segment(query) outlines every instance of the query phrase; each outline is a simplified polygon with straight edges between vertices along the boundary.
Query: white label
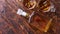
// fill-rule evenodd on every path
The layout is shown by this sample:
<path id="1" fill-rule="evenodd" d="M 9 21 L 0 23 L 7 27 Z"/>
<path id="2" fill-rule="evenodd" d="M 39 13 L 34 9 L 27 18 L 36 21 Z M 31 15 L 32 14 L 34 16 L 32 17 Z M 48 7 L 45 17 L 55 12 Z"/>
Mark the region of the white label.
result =
<path id="1" fill-rule="evenodd" d="M 26 16 L 28 14 L 26 12 L 21 9 L 18 9 L 17 14 L 19 15 Z"/>

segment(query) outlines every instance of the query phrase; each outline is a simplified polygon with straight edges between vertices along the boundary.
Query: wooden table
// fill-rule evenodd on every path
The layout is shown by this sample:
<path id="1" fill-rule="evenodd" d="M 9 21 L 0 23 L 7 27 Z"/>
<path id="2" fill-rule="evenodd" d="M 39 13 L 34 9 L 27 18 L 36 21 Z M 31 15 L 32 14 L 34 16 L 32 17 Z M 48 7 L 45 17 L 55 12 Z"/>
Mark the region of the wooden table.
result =
<path id="1" fill-rule="evenodd" d="M 0 0 L 0 34 L 60 34 L 60 2 L 59 2 L 60 0 L 51 0 L 54 4 L 55 5 L 56 11 L 55 13 L 40 13 L 40 15 L 41 17 L 39 17 L 46 21 L 45 22 L 44 21 L 42 21 L 44 25 L 45 22 L 48 22 L 50 18 L 53 16 L 55 16 L 54 20 L 52 21 L 52 23 L 49 29 L 48 32 L 43 32 L 43 31 L 39 30 L 40 28 L 39 28 L 39 23 L 36 22 L 36 23 L 32 21 L 32 23 L 30 23 L 28 22 L 28 19 L 24 18 L 23 16 L 20 16 L 16 14 L 16 12 L 18 8 L 20 8 L 31 14 L 32 12 L 31 10 L 26 10 L 27 8 L 25 8 L 21 2 L 18 5 L 17 2 L 15 2 L 15 0 L 8 0 L 7 2 L 6 0 Z M 47 14 L 51 14 L 51 16 L 49 16 Z M 31 26 L 30 24 L 32 24 Z M 37 26 L 35 27 L 35 26 Z M 38 27 L 36 28 L 36 27 Z M 19 5 L 20 4 L 20 5 Z M 38 13 L 37 13 L 38 14 Z M 43 17 L 42 17 L 43 16 Z M 46 17 L 46 18 L 45 17 Z M 42 26 L 41 27 L 42 27 Z M 38 28 L 38 29 L 37 29 Z"/>

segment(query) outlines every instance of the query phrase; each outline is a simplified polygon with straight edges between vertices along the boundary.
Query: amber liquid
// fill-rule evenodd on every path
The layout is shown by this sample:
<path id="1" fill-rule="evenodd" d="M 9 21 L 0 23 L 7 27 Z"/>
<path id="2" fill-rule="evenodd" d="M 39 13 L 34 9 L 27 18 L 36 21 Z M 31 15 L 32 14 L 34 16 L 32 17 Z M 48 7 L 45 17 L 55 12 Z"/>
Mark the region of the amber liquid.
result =
<path id="1" fill-rule="evenodd" d="M 44 11 L 42 12 L 46 11 L 47 13 L 47 9 L 49 11 L 51 10 L 49 10 L 51 5 L 49 0 L 42 0 L 39 2 L 39 6 L 40 10 Z"/>

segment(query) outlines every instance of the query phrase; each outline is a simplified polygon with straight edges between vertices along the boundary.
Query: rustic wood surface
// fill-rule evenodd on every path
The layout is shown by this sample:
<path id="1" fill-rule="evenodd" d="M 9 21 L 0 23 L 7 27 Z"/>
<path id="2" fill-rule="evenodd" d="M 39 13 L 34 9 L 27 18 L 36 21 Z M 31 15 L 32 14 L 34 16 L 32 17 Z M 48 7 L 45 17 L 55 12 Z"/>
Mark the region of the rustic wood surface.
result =
<path id="1" fill-rule="evenodd" d="M 15 0 L 0 0 L 0 34 L 60 34 L 60 0 L 49 0 L 55 5 L 56 11 L 55 13 L 48 12 L 50 13 L 48 13 L 36 12 L 34 16 L 32 17 L 31 22 L 30 24 L 28 21 L 29 20 L 24 17 L 20 16 L 16 14 L 18 8 L 20 8 L 24 10 L 28 13 L 31 14 L 32 12 L 32 10 L 27 10 L 26 6 L 25 8 L 22 2 Z M 45 22 L 48 22 L 50 18 L 52 18 L 54 16 L 56 17 L 54 18 L 50 27 L 48 31 L 47 32 L 43 32 L 42 29 L 44 29 L 44 28 L 47 23 Z M 38 1 L 37 0 L 37 2 L 38 2 Z M 36 9 L 36 8 L 35 7 L 35 9 Z M 37 8 L 37 10 L 38 10 L 38 9 Z M 36 19 L 37 18 L 39 19 Z M 40 24 L 40 22 L 41 22 L 41 23 Z"/>

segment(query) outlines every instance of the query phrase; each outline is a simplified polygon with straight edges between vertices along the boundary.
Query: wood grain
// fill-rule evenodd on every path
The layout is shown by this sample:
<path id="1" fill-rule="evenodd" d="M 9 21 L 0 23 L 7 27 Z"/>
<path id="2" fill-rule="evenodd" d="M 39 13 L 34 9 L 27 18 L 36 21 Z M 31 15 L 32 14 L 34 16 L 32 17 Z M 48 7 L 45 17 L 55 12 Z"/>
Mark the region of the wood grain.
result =
<path id="1" fill-rule="evenodd" d="M 16 0 L 0 0 L 0 34 L 60 34 L 60 3 L 59 2 L 60 0 L 49 0 L 54 3 L 56 10 L 56 12 L 49 12 L 45 13 L 40 10 L 38 11 L 39 8 L 36 7 L 32 10 L 26 10 L 29 8 L 26 8 L 23 4 L 23 2 Z M 36 11 L 35 14 L 35 16 L 34 14 L 31 20 L 31 23 L 30 23 L 27 21 L 29 20 L 24 17 L 16 14 L 17 11 L 19 7 L 20 8 L 27 12 L 27 13 L 31 14 L 33 12 L 31 11 Z M 50 19 L 53 18 L 52 22 L 47 32 L 45 32 L 44 33 L 43 28 L 44 30 L 49 21 L 49 19 Z M 36 0 L 38 4 L 39 2 L 38 3 L 39 0 L 38 1 Z M 55 16 L 55 18 L 52 17 Z"/>

